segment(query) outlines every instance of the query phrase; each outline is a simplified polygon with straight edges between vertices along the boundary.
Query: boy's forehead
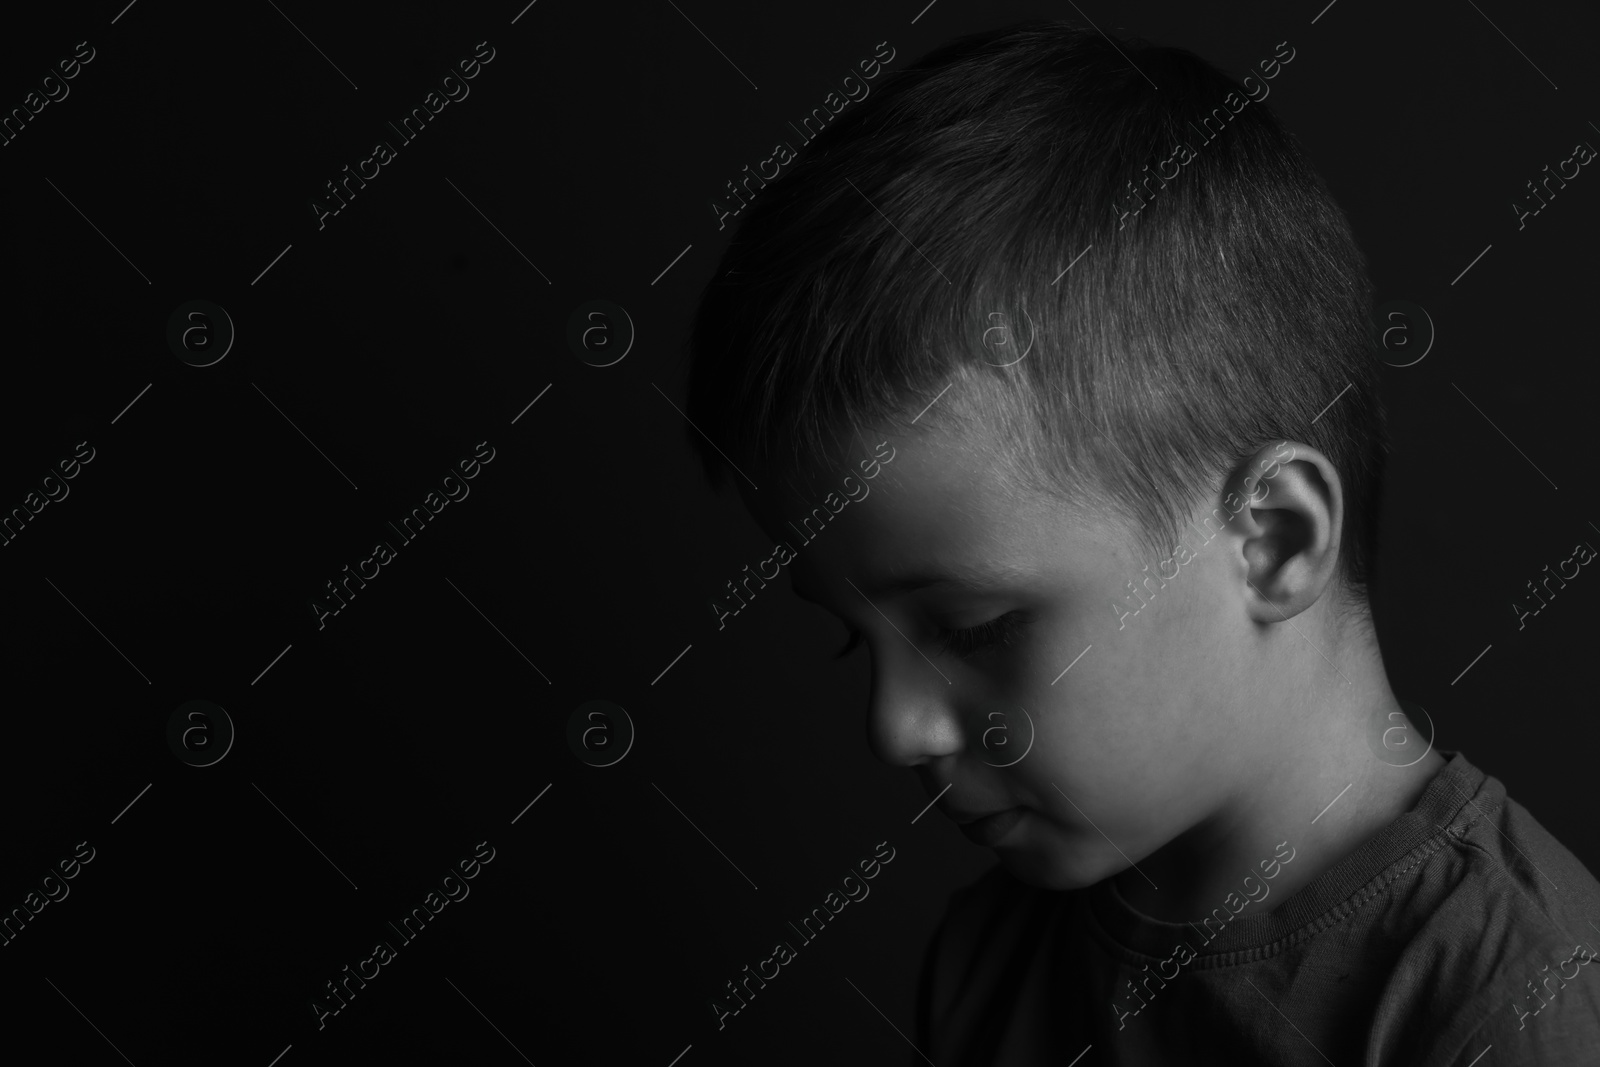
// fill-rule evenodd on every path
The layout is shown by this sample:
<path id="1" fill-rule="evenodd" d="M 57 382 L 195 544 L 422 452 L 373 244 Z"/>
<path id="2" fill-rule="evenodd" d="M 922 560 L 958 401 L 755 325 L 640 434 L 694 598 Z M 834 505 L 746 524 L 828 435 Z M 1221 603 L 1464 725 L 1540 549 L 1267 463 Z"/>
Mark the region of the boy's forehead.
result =
<path id="1" fill-rule="evenodd" d="M 826 495 L 879 497 L 880 493 L 904 497 L 901 509 L 989 497 L 1005 490 L 1010 478 L 998 453 L 984 436 L 964 427 L 930 421 L 918 426 L 888 425 L 836 434 L 812 456 L 798 462 L 770 463 L 759 467 L 760 492 L 753 493 L 744 485 L 746 501 L 770 510 L 775 505 L 786 511 L 805 510 L 821 505 Z"/>
<path id="2" fill-rule="evenodd" d="M 742 486 L 745 503 L 767 534 L 797 550 L 795 577 L 805 579 L 807 556 L 827 555 L 829 561 L 897 583 L 942 576 L 982 585 L 985 578 L 1023 569 L 1027 561 L 1049 551 L 1065 526 L 1098 527 L 1078 506 L 1055 495 L 1022 486 L 996 434 L 966 420 L 928 420 L 915 426 L 865 430 L 847 438 L 824 460 L 798 465 L 771 465 L 760 469 L 757 492 Z M 825 554 L 806 546 L 824 521 L 829 545 Z"/>
<path id="3" fill-rule="evenodd" d="M 804 448 L 805 458 L 798 462 L 778 457 L 766 469 L 767 481 L 783 480 L 800 487 L 817 486 L 824 492 L 846 475 L 872 475 L 889 483 L 914 482 L 945 492 L 982 482 L 1015 492 L 1021 488 L 1019 457 L 1031 443 L 1015 387 L 957 363 L 943 386 L 902 394 L 898 409 L 885 410 L 854 425 L 833 424 Z M 901 462 L 907 452 L 932 458 L 929 464 Z"/>

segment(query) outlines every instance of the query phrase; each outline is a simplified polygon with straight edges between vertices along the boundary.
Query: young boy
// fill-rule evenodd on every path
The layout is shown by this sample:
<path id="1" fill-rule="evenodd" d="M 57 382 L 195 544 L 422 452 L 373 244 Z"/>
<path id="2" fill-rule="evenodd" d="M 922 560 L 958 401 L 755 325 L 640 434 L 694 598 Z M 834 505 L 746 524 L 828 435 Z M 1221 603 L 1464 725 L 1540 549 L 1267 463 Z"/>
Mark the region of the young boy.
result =
<path id="1" fill-rule="evenodd" d="M 697 314 L 691 339 L 690 435 L 714 481 L 732 481 L 776 547 L 762 577 L 788 569 L 795 593 L 836 613 L 873 655 L 868 738 L 881 760 L 913 769 L 940 808 L 1001 864 L 953 898 L 922 967 L 915 1064 L 1220 1064 L 1455 1065 L 1600 1063 L 1600 893 L 1586 868 L 1462 753 L 1435 751 L 1389 688 L 1367 605 L 1385 443 L 1364 258 L 1330 194 L 1262 102 L 1295 53 L 1286 41 L 1240 84 L 1191 55 L 1043 22 L 961 39 L 886 81 L 838 117 L 782 178 L 756 192 Z"/>

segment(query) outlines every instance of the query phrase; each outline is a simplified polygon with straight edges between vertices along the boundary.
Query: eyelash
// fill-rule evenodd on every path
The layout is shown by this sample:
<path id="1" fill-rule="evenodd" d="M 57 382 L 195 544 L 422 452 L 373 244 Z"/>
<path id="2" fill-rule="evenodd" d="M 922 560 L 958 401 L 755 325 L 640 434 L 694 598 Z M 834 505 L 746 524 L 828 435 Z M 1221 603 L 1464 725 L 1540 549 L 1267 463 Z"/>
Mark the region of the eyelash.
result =
<path id="1" fill-rule="evenodd" d="M 947 654 L 953 651 L 963 659 L 984 649 L 998 645 L 1005 646 L 1012 644 L 1020 631 L 1023 620 L 1017 612 L 1008 612 L 998 617 L 974 627 L 940 632 L 941 654 Z M 835 655 L 835 659 L 842 659 L 861 644 L 862 634 L 857 630 L 852 630 L 846 643 Z"/>
<path id="2" fill-rule="evenodd" d="M 1015 611 L 1007 611 L 1002 615 L 962 630 L 940 630 L 939 635 L 939 654 L 954 653 L 964 658 L 996 645 L 1011 645 L 1022 628 L 1022 617 Z M 834 655 L 834 659 L 842 659 L 861 645 L 861 630 L 851 630 L 849 639 Z"/>
<path id="3" fill-rule="evenodd" d="M 964 629 L 941 631 L 941 654 L 947 654 L 953 651 L 961 658 L 966 658 L 988 648 L 1012 644 L 1020 632 L 1023 621 L 1019 613 L 1013 611 L 976 626 Z"/>

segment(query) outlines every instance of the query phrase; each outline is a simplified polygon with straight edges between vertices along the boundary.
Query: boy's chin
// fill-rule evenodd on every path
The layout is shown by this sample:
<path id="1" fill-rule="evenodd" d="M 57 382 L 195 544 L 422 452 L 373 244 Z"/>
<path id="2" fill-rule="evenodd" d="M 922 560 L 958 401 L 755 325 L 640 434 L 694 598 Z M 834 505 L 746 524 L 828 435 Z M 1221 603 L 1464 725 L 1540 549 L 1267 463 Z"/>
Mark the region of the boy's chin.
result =
<path id="1" fill-rule="evenodd" d="M 995 855 L 1013 878 L 1035 888 L 1062 891 L 1069 889 L 1085 889 L 1127 868 L 1128 861 L 1111 849 L 1095 848 L 1093 841 L 1076 838 L 1070 842 L 1058 840 L 1032 840 L 994 849 Z"/>
<path id="2" fill-rule="evenodd" d="M 1041 849 L 1002 849 L 994 850 L 1001 864 L 1018 880 L 1036 888 L 1054 891 L 1064 891 L 1085 888 L 1117 873 L 1118 865 L 1105 862 L 1103 858 L 1087 852 L 1066 853 Z"/>

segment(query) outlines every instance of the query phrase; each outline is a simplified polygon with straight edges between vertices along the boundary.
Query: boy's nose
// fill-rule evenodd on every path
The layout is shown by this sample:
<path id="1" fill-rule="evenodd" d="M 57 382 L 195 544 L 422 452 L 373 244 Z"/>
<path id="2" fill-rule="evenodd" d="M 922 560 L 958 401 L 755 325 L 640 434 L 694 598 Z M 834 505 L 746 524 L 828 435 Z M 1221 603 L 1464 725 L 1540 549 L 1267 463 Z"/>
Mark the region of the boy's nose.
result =
<path id="1" fill-rule="evenodd" d="M 915 766 L 934 759 L 959 753 L 966 744 L 962 723 L 956 709 L 953 687 L 908 646 L 903 656 L 892 653 L 883 665 L 875 654 L 867 729 L 869 746 L 879 760 L 891 766 Z"/>

